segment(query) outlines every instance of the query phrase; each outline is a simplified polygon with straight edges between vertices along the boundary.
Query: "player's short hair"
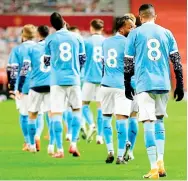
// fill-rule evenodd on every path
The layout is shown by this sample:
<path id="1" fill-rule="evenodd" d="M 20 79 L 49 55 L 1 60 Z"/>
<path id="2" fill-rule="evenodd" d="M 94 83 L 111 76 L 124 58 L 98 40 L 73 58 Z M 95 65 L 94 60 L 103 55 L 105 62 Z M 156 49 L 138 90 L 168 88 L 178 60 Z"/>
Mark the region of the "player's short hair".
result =
<path id="1" fill-rule="evenodd" d="M 129 16 L 131 20 L 132 20 L 135 25 L 136 23 L 136 16 L 135 18 L 134 14 L 130 13 L 127 13 L 123 15 L 125 16 Z"/>
<path id="2" fill-rule="evenodd" d="M 49 30 L 48 26 L 44 25 L 42 25 L 38 27 L 37 30 L 40 35 L 44 38 L 46 38 L 49 34 Z"/>
<path id="3" fill-rule="evenodd" d="M 28 24 L 24 26 L 22 32 L 22 37 L 27 39 L 31 39 L 35 38 L 36 34 L 36 27 L 32 24 Z"/>
<path id="4" fill-rule="evenodd" d="M 123 25 L 124 25 L 127 20 L 131 20 L 132 19 L 128 16 L 124 16 L 116 19 L 115 27 L 115 31 L 118 32 Z"/>
<path id="5" fill-rule="evenodd" d="M 78 30 L 80 29 L 76 26 L 70 26 L 69 29 L 71 31 Z"/>
<path id="6" fill-rule="evenodd" d="M 59 13 L 55 12 L 51 14 L 53 15 L 50 16 L 50 20 L 52 27 L 56 29 L 56 30 L 60 30 L 62 27 L 63 29 L 63 27 L 65 23 L 63 19 Z"/>
<path id="7" fill-rule="evenodd" d="M 104 26 L 104 21 L 100 19 L 95 19 L 91 21 L 90 24 L 95 30 L 101 30 Z"/>
<path id="8" fill-rule="evenodd" d="M 144 4 L 140 6 L 139 11 L 139 15 L 146 18 L 150 18 L 155 16 L 155 10 L 152 4 Z"/>

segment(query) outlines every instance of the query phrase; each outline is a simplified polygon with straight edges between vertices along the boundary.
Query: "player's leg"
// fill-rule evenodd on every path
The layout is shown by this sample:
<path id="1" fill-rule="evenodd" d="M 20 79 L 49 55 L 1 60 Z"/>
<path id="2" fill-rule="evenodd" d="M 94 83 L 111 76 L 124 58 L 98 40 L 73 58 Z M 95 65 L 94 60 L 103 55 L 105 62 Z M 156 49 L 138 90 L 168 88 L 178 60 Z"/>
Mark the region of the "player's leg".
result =
<path id="1" fill-rule="evenodd" d="M 52 116 L 51 115 L 52 120 L 53 130 L 55 138 L 56 148 L 57 146 L 57 153 L 51 156 L 54 158 L 63 158 L 64 156 L 63 141 L 63 137 L 62 139 L 63 133 L 62 115 L 62 113 L 65 108 L 66 92 L 66 87 L 60 86 L 51 86 L 50 93 L 51 110 Z"/>
<path id="2" fill-rule="evenodd" d="M 97 106 L 97 135 L 96 140 L 97 144 L 103 144 L 103 117 L 102 113 L 101 104 L 100 102 L 96 102 Z"/>
<path id="3" fill-rule="evenodd" d="M 71 111 L 67 109 L 67 110 L 63 112 L 63 119 L 65 123 L 66 127 L 66 141 L 71 141 L 72 135 L 72 125 L 71 127 L 72 121 L 72 111 Z"/>
<path id="4" fill-rule="evenodd" d="M 42 132 L 44 128 L 44 114 L 41 112 L 40 111 L 37 117 L 36 126 L 36 132 L 35 137 L 36 147 L 37 151 L 40 151 L 40 139 Z"/>
<path id="5" fill-rule="evenodd" d="M 23 149 L 21 150 L 25 151 L 29 151 L 30 142 L 29 138 L 28 129 L 28 115 L 26 115 L 20 114 L 19 117 L 20 126 L 24 137 L 24 142 Z"/>
<path id="6" fill-rule="evenodd" d="M 79 136 L 82 120 L 81 120 L 82 115 L 81 110 L 82 105 L 81 94 L 81 90 L 80 86 L 69 86 L 69 88 L 67 90 L 67 94 L 69 105 L 71 105 L 72 109 L 72 138 L 69 150 L 69 153 L 73 154 L 73 156 L 78 157 L 80 156 L 80 154 L 77 147 L 77 143 Z"/>
<path id="7" fill-rule="evenodd" d="M 28 95 L 23 95 L 19 101 L 19 105 L 20 119 L 19 117 L 20 121 L 20 124 L 24 138 L 24 142 L 25 142 L 23 146 L 23 149 L 21 150 L 25 151 L 29 151 L 30 146 L 30 142 L 28 128 L 28 124 L 29 120 L 28 115 L 28 100 L 27 102 Z"/>
<path id="8" fill-rule="evenodd" d="M 92 136 L 96 131 L 96 128 L 94 122 L 92 113 L 89 107 L 90 101 L 92 101 L 95 93 L 95 84 L 90 83 L 88 82 L 84 82 L 82 89 L 82 101 L 83 99 L 82 105 L 83 103 L 82 108 L 82 113 L 83 117 L 89 125 L 89 130 L 87 136 L 87 140 L 90 141 Z"/>
<path id="9" fill-rule="evenodd" d="M 66 136 L 66 140 L 67 140 L 71 141 L 72 137 L 72 122 L 73 116 L 72 109 L 70 108 L 68 108 L 67 113 L 67 122 L 68 128 Z"/>
<path id="10" fill-rule="evenodd" d="M 49 140 L 49 127 L 50 123 L 49 124 L 50 120 L 47 112 L 45 113 L 44 114 L 45 120 L 47 125 L 48 131 L 45 135 L 44 138 L 44 139 Z"/>
<path id="11" fill-rule="evenodd" d="M 167 116 L 166 111 L 167 104 L 168 100 L 168 94 L 161 94 L 157 96 L 156 103 L 156 115 L 157 119 L 155 123 L 155 135 L 156 139 L 157 153 L 157 162 L 159 169 L 159 176 L 161 177 L 165 177 L 167 175 L 164 166 L 164 158 L 165 140 L 165 129 L 164 120 L 164 116 Z"/>
<path id="12" fill-rule="evenodd" d="M 65 102 L 66 106 L 66 109 L 63 113 L 63 119 L 65 123 L 66 127 L 66 141 L 71 141 L 72 137 L 72 110 L 69 106 L 68 103 L 68 99 L 66 99 L 66 104 Z"/>
<path id="13" fill-rule="evenodd" d="M 30 150 L 31 152 L 35 152 L 37 151 L 36 146 L 36 136 L 35 138 L 37 131 L 37 119 L 38 113 L 40 110 L 42 102 L 43 96 L 42 94 L 35 91 L 31 89 L 30 88 L 28 97 L 29 107 L 28 105 L 29 118 L 28 129 L 30 140 L 30 145 L 31 143 Z M 37 142 L 38 146 L 38 151 L 40 150 L 39 146 L 40 144 L 38 140 Z M 40 119 L 39 123 L 41 121 Z"/>
<path id="14" fill-rule="evenodd" d="M 129 124 L 128 129 L 129 127 L 128 133 L 128 137 L 131 144 L 130 151 L 128 158 L 129 160 L 133 160 L 134 158 L 133 152 L 136 140 L 138 133 L 138 122 L 137 118 L 138 108 L 137 101 L 134 95 L 134 100 L 132 102 L 131 110 L 131 114 L 129 118 Z"/>
<path id="15" fill-rule="evenodd" d="M 103 116 L 103 135 L 104 139 L 107 149 L 108 155 L 106 160 L 104 161 L 107 163 L 112 163 L 114 160 L 114 152 L 113 137 L 112 120 L 112 115 L 115 111 L 115 95 L 113 89 L 114 88 L 105 87 L 101 87 L 101 105 Z"/>
<path id="16" fill-rule="evenodd" d="M 144 178 L 157 179 L 159 178 L 157 163 L 157 155 L 156 157 L 157 151 L 155 137 L 155 123 L 154 121 L 156 120 L 155 111 L 155 95 L 150 94 L 146 92 L 142 92 L 137 95 L 138 104 L 139 108 L 139 121 L 141 121 L 143 122 L 144 132 L 144 139 L 147 152 L 150 163 L 151 169 L 148 174 L 147 174 L 143 176 Z"/>
<path id="17" fill-rule="evenodd" d="M 131 109 L 131 105 L 132 101 L 126 98 L 124 92 L 124 90 L 119 89 L 115 89 L 116 93 L 115 100 L 115 106 L 116 122 L 116 126 L 118 138 L 118 148 L 117 159 L 116 164 L 125 164 L 124 157 L 126 158 L 129 153 L 130 149 L 130 145 L 131 145 L 128 140 L 128 119 L 130 115 Z"/>
<path id="18" fill-rule="evenodd" d="M 48 117 L 49 121 L 48 131 L 49 133 L 49 142 L 47 152 L 49 155 L 53 155 L 54 154 L 55 138 L 55 134 L 53 129 L 54 125 L 53 126 L 54 121 L 53 123 L 51 116 L 52 117 L 50 109 L 51 109 L 50 104 L 50 93 L 45 93 L 43 99 L 43 111 L 45 111 Z"/>
<path id="19" fill-rule="evenodd" d="M 97 110 L 97 135 L 96 140 L 97 144 L 103 144 L 103 117 L 102 112 L 100 100 L 101 101 L 100 85 L 96 85 L 96 92 L 95 90 L 96 94 L 96 98 Z"/>

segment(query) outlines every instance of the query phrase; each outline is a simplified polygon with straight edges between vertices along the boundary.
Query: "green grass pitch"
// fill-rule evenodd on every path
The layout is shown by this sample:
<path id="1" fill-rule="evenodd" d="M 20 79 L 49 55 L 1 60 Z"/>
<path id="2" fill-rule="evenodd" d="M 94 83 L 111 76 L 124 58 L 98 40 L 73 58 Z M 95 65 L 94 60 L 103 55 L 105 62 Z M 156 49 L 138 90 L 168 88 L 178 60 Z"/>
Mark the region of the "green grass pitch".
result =
<path id="1" fill-rule="evenodd" d="M 103 161 L 106 159 L 106 149 L 105 145 L 97 145 L 94 141 L 89 144 L 82 140 L 77 144 L 81 153 L 81 158 L 73 158 L 68 152 L 69 143 L 64 141 L 65 157 L 64 159 L 53 159 L 47 155 L 47 141 L 43 139 L 43 135 L 47 132 L 46 128 L 41 138 L 42 146 L 42 150 L 36 154 L 32 154 L 28 152 L 21 152 L 23 141 L 21 130 L 19 126 L 18 115 L 13 101 L 8 101 L 6 102 L 0 103 L 0 179 L 29 180 L 39 180 L 37 179 L 46 180 L 64 180 L 68 179 L 77 180 L 82 179 L 97 180 L 138 180 L 142 179 L 142 175 L 149 171 L 150 168 L 144 144 L 142 123 L 139 125 L 139 133 L 134 153 L 135 157 L 134 161 L 130 162 L 126 165 L 116 165 L 115 163 L 108 165 Z M 169 117 L 165 119 L 166 131 L 165 163 L 168 176 L 162 180 L 186 180 L 186 106 L 186 102 L 177 103 L 171 99 L 168 106 L 168 111 Z M 114 141 L 116 142 L 117 137 L 114 129 Z M 95 104 L 91 104 L 92 110 L 95 110 Z"/>

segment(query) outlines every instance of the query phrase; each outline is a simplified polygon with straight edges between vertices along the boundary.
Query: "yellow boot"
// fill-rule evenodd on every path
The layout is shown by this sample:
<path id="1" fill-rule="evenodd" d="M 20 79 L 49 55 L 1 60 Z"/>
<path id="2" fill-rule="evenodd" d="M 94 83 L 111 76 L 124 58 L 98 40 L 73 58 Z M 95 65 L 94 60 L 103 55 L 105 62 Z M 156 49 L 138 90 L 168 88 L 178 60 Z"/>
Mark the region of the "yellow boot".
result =
<path id="1" fill-rule="evenodd" d="M 156 167 L 155 169 L 151 169 L 148 174 L 144 175 L 143 178 L 150 179 L 159 179 L 159 175 L 158 170 Z"/>
<path id="2" fill-rule="evenodd" d="M 159 161 L 157 162 L 158 168 L 159 177 L 166 177 L 167 174 L 166 173 L 164 166 L 164 161 Z"/>

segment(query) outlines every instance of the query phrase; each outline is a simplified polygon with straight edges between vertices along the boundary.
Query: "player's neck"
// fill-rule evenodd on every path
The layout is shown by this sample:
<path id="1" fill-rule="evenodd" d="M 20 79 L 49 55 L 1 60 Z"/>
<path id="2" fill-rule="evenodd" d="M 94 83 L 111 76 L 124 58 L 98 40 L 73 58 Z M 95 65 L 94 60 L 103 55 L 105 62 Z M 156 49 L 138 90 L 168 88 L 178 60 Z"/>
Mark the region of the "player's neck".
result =
<path id="1" fill-rule="evenodd" d="M 155 23 L 154 19 L 147 19 L 149 20 L 145 20 L 141 23 L 143 24 L 148 23 Z"/>
<path id="2" fill-rule="evenodd" d="M 119 31 L 116 33 L 116 35 L 120 35 L 125 36 L 120 32 Z"/>
<path id="3" fill-rule="evenodd" d="M 43 41 L 44 39 L 45 38 L 41 38 L 40 40 L 39 38 L 39 42 Z"/>
<path id="4" fill-rule="evenodd" d="M 92 35 L 101 35 L 103 33 L 101 32 L 93 32 Z"/>

